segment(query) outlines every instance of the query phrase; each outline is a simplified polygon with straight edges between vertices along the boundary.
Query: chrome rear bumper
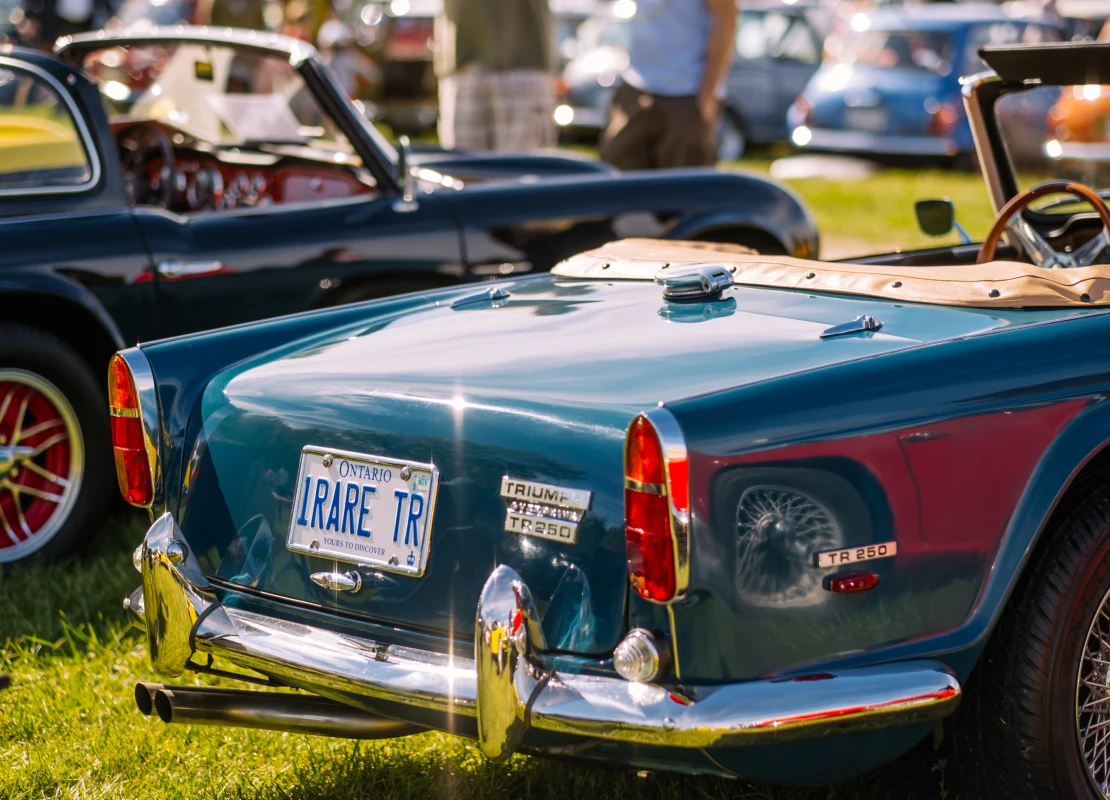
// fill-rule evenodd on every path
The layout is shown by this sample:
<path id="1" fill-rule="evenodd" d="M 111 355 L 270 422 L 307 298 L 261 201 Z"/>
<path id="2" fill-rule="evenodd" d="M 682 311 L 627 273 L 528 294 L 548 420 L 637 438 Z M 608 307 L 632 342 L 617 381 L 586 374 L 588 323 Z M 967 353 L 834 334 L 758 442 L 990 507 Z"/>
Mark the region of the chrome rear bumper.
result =
<path id="1" fill-rule="evenodd" d="M 194 652 L 206 653 L 335 699 L 359 697 L 477 719 L 478 739 L 485 754 L 498 759 L 514 753 L 528 729 L 647 745 L 696 748 L 758 744 L 927 721 L 948 715 L 957 705 L 961 690 L 955 677 L 940 662 L 920 660 L 841 670 L 802 677 L 672 689 L 628 682 L 618 677 L 572 674 L 550 668 L 538 615 L 527 586 L 516 572 L 504 565 L 493 571 L 482 592 L 476 617 L 474 659 L 464 658 L 370 641 L 221 605 L 169 513 L 151 525 L 141 549 L 142 587 L 124 602 L 147 633 L 152 666 L 166 678 L 180 675 Z"/>

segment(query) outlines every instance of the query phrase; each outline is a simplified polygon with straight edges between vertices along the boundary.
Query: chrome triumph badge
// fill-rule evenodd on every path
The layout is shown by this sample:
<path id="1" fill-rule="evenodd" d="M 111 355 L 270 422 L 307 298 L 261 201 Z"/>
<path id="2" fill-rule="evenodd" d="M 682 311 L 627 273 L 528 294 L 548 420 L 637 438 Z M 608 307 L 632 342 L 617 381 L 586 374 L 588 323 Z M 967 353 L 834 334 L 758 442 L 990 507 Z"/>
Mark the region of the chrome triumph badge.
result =
<path id="1" fill-rule="evenodd" d="M 504 529 L 508 532 L 538 537 L 568 544 L 575 544 L 577 540 L 578 526 L 584 513 L 588 510 L 592 492 L 518 480 L 504 475 L 501 486 L 501 496 L 509 501 Z"/>

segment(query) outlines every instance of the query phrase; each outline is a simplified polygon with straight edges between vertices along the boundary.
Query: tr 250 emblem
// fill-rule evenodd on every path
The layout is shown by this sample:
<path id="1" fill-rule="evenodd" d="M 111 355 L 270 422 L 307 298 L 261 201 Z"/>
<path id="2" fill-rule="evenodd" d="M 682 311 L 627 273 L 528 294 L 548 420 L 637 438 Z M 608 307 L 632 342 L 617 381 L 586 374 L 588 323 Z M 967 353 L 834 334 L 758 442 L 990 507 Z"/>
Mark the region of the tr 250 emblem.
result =
<path id="1" fill-rule="evenodd" d="M 576 543 L 578 527 L 582 517 L 589 507 L 592 492 L 520 480 L 504 475 L 501 486 L 501 496 L 509 501 L 504 528 L 508 532 L 538 537 L 570 544 Z"/>

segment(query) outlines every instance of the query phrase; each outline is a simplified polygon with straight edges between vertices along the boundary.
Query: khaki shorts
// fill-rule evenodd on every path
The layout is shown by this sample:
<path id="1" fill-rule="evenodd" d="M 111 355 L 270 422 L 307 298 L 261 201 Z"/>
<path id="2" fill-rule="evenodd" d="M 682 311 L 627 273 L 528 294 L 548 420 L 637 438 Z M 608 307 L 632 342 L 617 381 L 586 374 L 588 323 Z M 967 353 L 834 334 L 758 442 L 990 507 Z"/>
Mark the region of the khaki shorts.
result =
<path id="1" fill-rule="evenodd" d="M 610 111 L 610 121 L 600 141 L 600 154 L 603 160 L 622 170 L 634 170 L 683 167 L 712 166 L 716 163 L 717 144 L 715 126 L 708 125 L 701 115 L 694 96 L 664 96 L 648 94 L 623 83 L 615 93 Z"/>
<path id="2" fill-rule="evenodd" d="M 553 117 L 555 103 L 554 80 L 548 73 L 538 70 L 487 71 L 475 66 L 469 66 L 453 74 L 441 77 L 439 81 L 440 114 L 439 131 L 440 144 L 446 148 L 504 151 L 524 151 L 555 146 L 557 133 Z"/>

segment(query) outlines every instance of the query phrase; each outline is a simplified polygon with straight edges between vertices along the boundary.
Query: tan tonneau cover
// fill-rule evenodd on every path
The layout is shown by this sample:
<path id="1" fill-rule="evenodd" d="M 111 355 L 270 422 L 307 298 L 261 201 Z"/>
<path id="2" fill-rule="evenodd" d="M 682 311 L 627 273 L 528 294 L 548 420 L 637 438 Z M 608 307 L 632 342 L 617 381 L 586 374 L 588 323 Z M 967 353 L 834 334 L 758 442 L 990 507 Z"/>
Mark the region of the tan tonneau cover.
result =
<path id="1" fill-rule="evenodd" d="M 757 256 L 744 248 L 725 244 L 637 239 L 624 239 L 569 258 L 552 269 L 553 274 L 562 278 L 652 280 L 666 264 L 669 270 L 685 264 L 712 263 L 735 267 L 734 282 L 742 285 L 868 296 L 910 302 L 985 308 L 1062 307 L 1110 304 L 1110 264 L 1071 269 L 1044 269 L 1020 262 L 996 261 L 980 265 L 932 267 L 916 266 L 862 265 L 814 261 L 778 256 Z"/>

